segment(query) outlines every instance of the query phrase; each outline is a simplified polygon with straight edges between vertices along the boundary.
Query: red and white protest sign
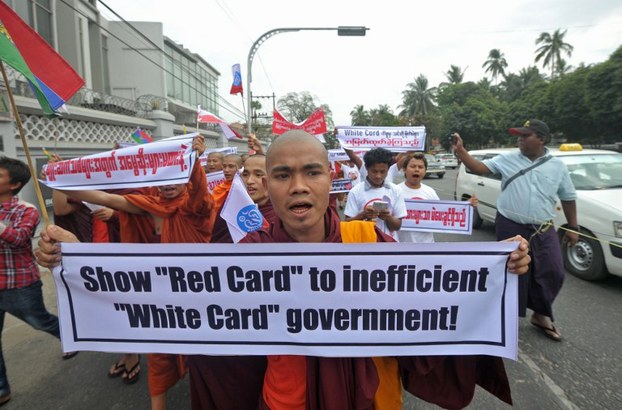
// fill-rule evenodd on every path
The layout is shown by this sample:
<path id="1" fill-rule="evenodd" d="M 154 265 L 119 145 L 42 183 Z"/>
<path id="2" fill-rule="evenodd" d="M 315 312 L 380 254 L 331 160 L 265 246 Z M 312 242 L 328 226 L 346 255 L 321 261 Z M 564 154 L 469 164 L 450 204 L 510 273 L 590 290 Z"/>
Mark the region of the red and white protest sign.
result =
<path id="1" fill-rule="evenodd" d="M 61 161 L 46 165 L 43 169 L 46 180 L 41 182 L 53 189 L 76 190 L 129 188 L 187 183 L 194 163 L 197 159 L 195 154 L 192 150 L 192 139 L 187 139 L 138 145 L 78 158 Z"/>
<path id="2" fill-rule="evenodd" d="M 425 148 L 425 127 L 340 127 L 337 128 L 337 137 L 342 147 L 353 149 L 369 148 L 368 149 L 381 147 L 394 151 L 423 151 Z"/>
<path id="3" fill-rule="evenodd" d="M 418 231 L 444 233 L 465 234 L 470 235 L 472 232 L 472 205 L 467 201 L 416 200 L 412 199 L 406 199 L 405 201 L 407 212 L 407 216 L 402 219 L 402 224 L 400 230 L 407 231 Z"/>
<path id="4" fill-rule="evenodd" d="M 298 129 L 302 130 L 316 136 L 327 132 L 327 128 L 323 109 L 318 107 L 307 119 L 301 123 L 293 123 L 288 121 L 276 110 L 274 110 L 273 118 L 272 133 L 278 135 L 280 135 L 289 130 Z"/>
<path id="5" fill-rule="evenodd" d="M 214 188 L 221 183 L 225 181 L 224 171 L 217 171 L 210 173 L 206 174 L 208 185 L 208 190 L 210 193 L 213 192 Z"/>

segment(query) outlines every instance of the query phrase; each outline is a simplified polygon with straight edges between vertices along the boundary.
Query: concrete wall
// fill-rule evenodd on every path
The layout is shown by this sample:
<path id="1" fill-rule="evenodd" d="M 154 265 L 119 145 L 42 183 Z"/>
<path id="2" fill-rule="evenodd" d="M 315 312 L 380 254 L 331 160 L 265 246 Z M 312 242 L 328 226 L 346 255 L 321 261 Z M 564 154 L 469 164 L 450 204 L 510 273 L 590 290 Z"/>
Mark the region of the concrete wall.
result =
<path id="1" fill-rule="evenodd" d="M 163 72 L 164 60 L 162 53 L 127 27 L 125 22 L 109 22 L 110 31 L 123 40 L 128 46 L 110 35 L 108 42 L 109 46 L 110 78 L 111 94 L 128 99 L 135 99 L 140 96 L 150 94 L 162 97 L 166 95 Z M 158 22 L 131 22 L 135 27 L 161 48 L 163 47 L 163 24 Z M 157 65 L 147 60 L 144 56 L 156 62 Z"/>

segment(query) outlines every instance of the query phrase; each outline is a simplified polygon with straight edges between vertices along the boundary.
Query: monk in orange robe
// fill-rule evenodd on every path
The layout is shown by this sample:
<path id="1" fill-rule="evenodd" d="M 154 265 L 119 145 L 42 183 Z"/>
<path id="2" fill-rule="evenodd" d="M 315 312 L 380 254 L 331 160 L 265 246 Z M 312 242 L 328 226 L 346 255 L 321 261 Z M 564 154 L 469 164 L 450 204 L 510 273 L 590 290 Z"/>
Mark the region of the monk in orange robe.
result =
<path id="1" fill-rule="evenodd" d="M 209 243 L 211 237 L 214 218 L 214 201 L 207 188 L 207 179 L 199 160 L 194 163 L 189 182 L 185 184 L 166 185 L 158 187 L 159 193 L 151 195 L 137 194 L 120 195 L 107 193 L 102 191 L 63 191 L 68 195 L 76 199 L 123 211 L 120 222 L 133 224 L 136 229 L 126 230 L 124 241 L 146 242 L 157 241 L 159 235 L 160 243 Z M 166 392 L 186 374 L 185 358 L 181 355 L 161 354 L 148 354 L 148 378 L 152 409 L 166 409 Z M 143 219 L 124 215 L 123 212 L 134 215 L 150 215 L 153 219 L 155 229 L 154 236 L 150 231 L 150 224 Z M 200 155 L 205 149 L 203 137 L 199 136 L 193 140 L 193 149 Z"/>
<path id="2" fill-rule="evenodd" d="M 229 154 L 223 157 L 222 166 L 225 180 L 214 188 L 212 195 L 214 199 L 215 220 L 211 242 L 223 242 L 223 238 L 227 237 L 229 233 L 226 221 L 220 216 L 220 213 L 231 188 L 234 176 L 237 174 L 242 166 L 242 161 L 240 156 L 236 154 Z"/>

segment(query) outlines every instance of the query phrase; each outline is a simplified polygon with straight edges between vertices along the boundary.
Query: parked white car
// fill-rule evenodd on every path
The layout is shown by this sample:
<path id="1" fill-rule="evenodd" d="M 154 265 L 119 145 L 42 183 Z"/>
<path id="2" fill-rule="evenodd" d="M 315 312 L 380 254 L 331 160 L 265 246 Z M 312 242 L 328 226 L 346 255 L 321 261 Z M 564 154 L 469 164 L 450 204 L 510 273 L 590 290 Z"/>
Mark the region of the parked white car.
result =
<path id="1" fill-rule="evenodd" d="M 427 168 L 425 178 L 431 175 L 435 175 L 439 178 L 443 178 L 446 172 L 445 168 L 441 163 L 434 155 L 429 154 L 425 154 L 426 159 L 427 163 Z"/>
<path id="2" fill-rule="evenodd" d="M 583 150 L 579 144 L 565 144 L 559 148 L 550 148 L 552 155 L 558 157 L 567 165 L 572 180 L 577 191 L 577 203 L 578 221 L 581 233 L 579 241 L 575 247 L 564 248 L 563 257 L 566 270 L 576 276 L 586 280 L 597 280 L 606 277 L 607 273 L 622 277 L 622 154 L 613 151 L 589 149 Z M 466 200 L 476 193 L 479 203 L 473 214 L 473 228 L 479 228 L 483 221 L 494 223 L 497 211 L 496 204 L 501 188 L 500 175 L 479 176 L 472 173 L 461 163 L 456 182 L 455 199 Z M 480 160 L 491 158 L 509 149 L 470 150 L 471 155 Z M 565 227 L 567 223 L 559 201 L 555 206 L 556 216 L 554 223 L 562 239 L 563 231 L 558 227 Z"/>
<path id="3" fill-rule="evenodd" d="M 458 161 L 454 154 L 444 153 L 446 154 L 437 154 L 436 157 L 447 170 L 447 168 L 456 169 L 458 166 Z"/>

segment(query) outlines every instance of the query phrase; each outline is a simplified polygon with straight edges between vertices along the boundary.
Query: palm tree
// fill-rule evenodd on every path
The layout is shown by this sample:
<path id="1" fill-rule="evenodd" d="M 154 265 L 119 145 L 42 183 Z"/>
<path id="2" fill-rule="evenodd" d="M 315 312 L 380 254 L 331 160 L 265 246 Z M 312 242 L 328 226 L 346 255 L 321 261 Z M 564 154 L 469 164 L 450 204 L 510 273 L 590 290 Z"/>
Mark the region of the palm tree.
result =
<path id="1" fill-rule="evenodd" d="M 531 85 L 537 82 L 543 81 L 543 77 L 536 66 L 530 66 L 526 68 L 522 68 L 519 72 L 518 77 L 520 81 L 522 88 L 525 89 Z"/>
<path id="2" fill-rule="evenodd" d="M 398 108 L 402 109 L 399 115 L 403 117 L 413 118 L 418 114 L 428 115 L 435 107 L 434 103 L 436 91 L 436 87 L 429 87 L 428 78 L 421 74 L 417 77 L 416 77 L 414 82 L 407 84 L 407 89 L 402 92 L 402 104 Z"/>
<path id="3" fill-rule="evenodd" d="M 363 126 L 370 125 L 370 115 L 365 109 L 363 105 L 356 105 L 350 113 L 351 119 L 351 124 L 354 126 Z"/>
<path id="4" fill-rule="evenodd" d="M 385 104 L 381 104 L 376 108 L 370 109 L 371 125 L 376 126 L 394 126 L 398 125 L 399 121 L 389 106 Z"/>
<path id="5" fill-rule="evenodd" d="M 567 61 L 562 58 L 562 59 L 559 60 L 557 67 L 557 74 L 561 76 L 563 76 L 571 71 L 574 67 L 568 64 Z"/>
<path id="6" fill-rule="evenodd" d="M 449 83 L 447 84 L 458 84 L 462 83 L 466 69 L 463 71 L 460 67 L 455 65 L 451 65 L 449 70 L 445 73 L 444 73 Z M 445 84 L 447 83 L 442 83 Z"/>
<path id="7" fill-rule="evenodd" d="M 567 31 L 560 32 L 558 28 L 552 35 L 546 32 L 541 33 L 536 42 L 536 44 L 542 44 L 536 51 L 535 63 L 536 63 L 543 59 L 543 67 L 551 66 L 551 78 L 555 77 L 556 72 L 558 72 L 559 65 L 562 58 L 560 53 L 565 52 L 570 57 L 574 48 L 573 46 L 563 41 Z"/>
<path id="8" fill-rule="evenodd" d="M 492 49 L 489 53 L 488 58 L 482 66 L 484 68 L 486 68 L 485 73 L 490 72 L 493 80 L 495 83 L 499 75 L 504 76 L 505 74 L 505 69 L 508 65 L 503 53 L 498 49 Z"/>

